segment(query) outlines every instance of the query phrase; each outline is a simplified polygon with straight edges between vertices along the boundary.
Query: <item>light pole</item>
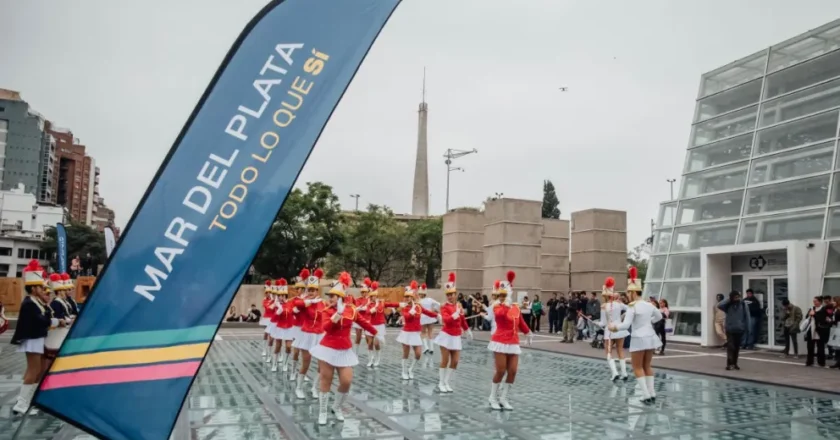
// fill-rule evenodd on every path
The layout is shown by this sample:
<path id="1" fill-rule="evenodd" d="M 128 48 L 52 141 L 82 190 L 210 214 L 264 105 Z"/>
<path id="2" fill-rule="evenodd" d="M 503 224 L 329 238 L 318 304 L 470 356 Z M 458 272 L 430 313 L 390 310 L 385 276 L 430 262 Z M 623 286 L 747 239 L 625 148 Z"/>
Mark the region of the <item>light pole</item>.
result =
<path id="1" fill-rule="evenodd" d="M 358 194 L 352 194 L 349 196 L 356 199 L 355 204 L 355 211 L 359 212 L 359 201 L 360 195 Z"/>
<path id="2" fill-rule="evenodd" d="M 477 153 L 477 150 L 475 149 L 469 151 L 452 149 L 448 149 L 444 155 L 445 159 L 446 157 L 445 163 L 447 166 L 447 173 L 446 196 L 446 212 L 449 212 L 449 205 L 450 183 L 450 173 L 453 171 L 464 171 L 464 169 L 459 167 L 451 167 L 452 159 L 459 158 L 470 154 Z"/>
<path id="3" fill-rule="evenodd" d="M 495 195 L 496 199 L 501 199 L 504 195 L 504 193 L 496 192 Z"/>
<path id="4" fill-rule="evenodd" d="M 674 184 L 676 180 L 676 179 L 671 178 L 673 179 L 666 179 L 666 180 L 670 185 L 670 200 L 674 200 Z"/>

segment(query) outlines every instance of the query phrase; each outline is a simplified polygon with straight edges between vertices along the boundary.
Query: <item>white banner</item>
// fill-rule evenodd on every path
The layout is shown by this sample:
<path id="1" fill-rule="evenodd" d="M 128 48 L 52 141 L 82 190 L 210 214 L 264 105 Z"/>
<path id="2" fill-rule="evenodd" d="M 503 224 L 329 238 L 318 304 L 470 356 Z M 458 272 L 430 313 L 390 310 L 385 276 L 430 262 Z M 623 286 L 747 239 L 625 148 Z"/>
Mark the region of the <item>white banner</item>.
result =
<path id="1" fill-rule="evenodd" d="M 114 232 L 111 227 L 106 227 L 104 230 L 105 241 L 106 251 L 106 258 L 110 256 L 116 244 L 116 240 L 115 237 Z"/>

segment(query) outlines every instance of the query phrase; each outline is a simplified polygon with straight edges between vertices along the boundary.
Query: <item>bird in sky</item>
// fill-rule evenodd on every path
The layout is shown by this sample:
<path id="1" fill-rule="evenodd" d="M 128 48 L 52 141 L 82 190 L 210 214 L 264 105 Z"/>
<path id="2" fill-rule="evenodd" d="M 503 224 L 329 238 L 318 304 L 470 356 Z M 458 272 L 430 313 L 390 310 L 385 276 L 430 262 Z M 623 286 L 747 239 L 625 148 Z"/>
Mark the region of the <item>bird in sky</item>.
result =
<path id="1" fill-rule="evenodd" d="M 558 89 L 562 92 L 566 92 L 568 91 L 568 87 L 561 87 Z"/>

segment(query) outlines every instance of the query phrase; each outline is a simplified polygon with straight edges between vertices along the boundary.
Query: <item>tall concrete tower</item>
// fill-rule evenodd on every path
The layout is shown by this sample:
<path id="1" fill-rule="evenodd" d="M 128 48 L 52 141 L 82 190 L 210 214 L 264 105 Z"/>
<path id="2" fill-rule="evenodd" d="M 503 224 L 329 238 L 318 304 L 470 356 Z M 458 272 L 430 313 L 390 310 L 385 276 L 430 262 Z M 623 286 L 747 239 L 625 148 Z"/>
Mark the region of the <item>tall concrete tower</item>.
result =
<path id="1" fill-rule="evenodd" d="M 428 106 L 425 100 L 425 69 L 424 67 L 422 100 L 419 106 L 418 115 L 418 134 L 413 191 L 412 210 L 412 215 L 429 216 L 429 198 L 428 175 L 427 144 L 427 128 Z"/>

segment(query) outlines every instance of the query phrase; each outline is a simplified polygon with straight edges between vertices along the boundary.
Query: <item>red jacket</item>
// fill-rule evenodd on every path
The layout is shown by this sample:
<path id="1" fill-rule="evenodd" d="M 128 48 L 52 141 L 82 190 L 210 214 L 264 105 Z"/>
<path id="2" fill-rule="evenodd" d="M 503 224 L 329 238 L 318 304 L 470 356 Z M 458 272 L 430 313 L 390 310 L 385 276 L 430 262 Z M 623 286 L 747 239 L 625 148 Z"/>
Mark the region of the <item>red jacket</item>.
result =
<path id="1" fill-rule="evenodd" d="M 269 320 L 273 318 L 275 314 L 275 310 L 273 308 L 273 299 L 269 297 L 268 297 L 263 300 L 263 302 L 264 312 L 263 317 Z"/>
<path id="2" fill-rule="evenodd" d="M 352 326 L 354 322 L 371 334 L 376 335 L 377 331 L 371 324 L 358 313 L 355 306 L 347 305 L 342 315 L 342 319 L 338 323 L 334 323 L 331 318 L 337 311 L 335 307 L 330 307 L 321 311 L 322 331 L 326 332 L 320 344 L 326 347 L 337 350 L 347 350 L 352 348 L 352 342 L 350 337 Z"/>
<path id="3" fill-rule="evenodd" d="M 441 313 L 443 324 L 442 331 L 452 336 L 461 336 L 463 332 L 469 328 L 469 327 L 465 318 L 463 310 L 459 304 L 446 303 L 441 308 Z M 457 318 L 453 318 L 452 315 L 457 311 L 461 312 Z"/>
<path id="4" fill-rule="evenodd" d="M 292 322 L 294 327 L 302 328 L 306 315 L 303 308 L 296 306 L 297 301 L 301 297 L 294 297 L 289 300 L 292 309 L 296 307 L 298 308 L 298 312 L 296 313 L 292 310 L 293 316 Z"/>
<path id="5" fill-rule="evenodd" d="M 294 316 L 295 316 L 292 310 L 294 305 L 289 301 L 285 301 L 275 312 L 275 316 L 271 320 L 272 323 L 276 324 L 278 328 L 285 329 L 291 328 L 293 324 Z"/>
<path id="6" fill-rule="evenodd" d="M 493 309 L 496 325 L 496 331 L 492 337 L 492 341 L 503 344 L 514 345 L 519 345 L 519 335 L 517 329 L 526 335 L 531 332 L 522 317 L 521 311 L 517 305 L 508 306 L 504 304 L 498 304 Z"/>
<path id="7" fill-rule="evenodd" d="M 437 313 L 422 308 L 419 304 L 415 303 L 414 305 L 409 304 L 400 311 L 404 319 L 404 326 L 402 331 L 409 332 L 421 332 L 420 316 L 424 315 L 435 318 L 437 317 Z M 416 315 L 411 315 L 410 312 L 413 307 L 416 311 Z"/>
<path id="8" fill-rule="evenodd" d="M 325 306 L 323 301 L 306 306 L 305 301 L 300 298 L 296 298 L 292 304 L 300 310 L 299 314 L 303 314 L 301 330 L 307 333 L 319 334 L 323 333 L 323 323 L 320 321 L 322 312 Z"/>
<path id="9" fill-rule="evenodd" d="M 399 303 L 392 303 L 381 301 L 375 302 L 371 301 L 368 306 L 368 312 L 367 312 L 370 316 L 370 323 L 373 325 L 384 325 L 386 321 L 385 310 L 387 308 L 395 308 L 399 307 Z"/>
<path id="10" fill-rule="evenodd" d="M 361 297 L 355 299 L 355 305 L 357 309 L 357 313 L 364 319 L 370 321 L 372 316 L 368 310 L 359 310 L 359 308 L 366 307 L 364 308 L 373 307 L 369 297 Z"/>

